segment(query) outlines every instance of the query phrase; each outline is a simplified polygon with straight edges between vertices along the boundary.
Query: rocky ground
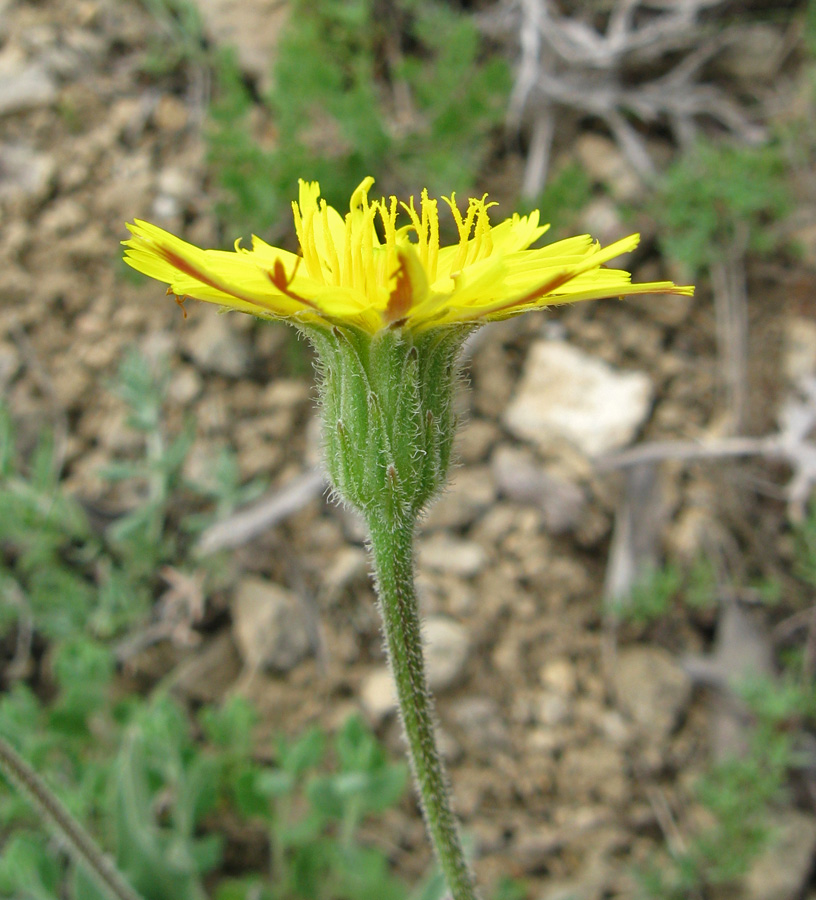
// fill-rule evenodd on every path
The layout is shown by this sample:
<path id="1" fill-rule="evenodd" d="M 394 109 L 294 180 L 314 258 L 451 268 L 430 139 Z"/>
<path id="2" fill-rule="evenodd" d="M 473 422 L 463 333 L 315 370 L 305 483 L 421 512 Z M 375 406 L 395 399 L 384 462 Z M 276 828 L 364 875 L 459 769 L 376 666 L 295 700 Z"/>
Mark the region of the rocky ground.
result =
<path id="1" fill-rule="evenodd" d="M 723 588 L 719 606 L 700 612 L 676 611 L 655 626 L 614 625 L 602 602 L 620 555 L 627 520 L 649 553 L 690 564 L 708 549 L 737 583 L 750 574 L 778 578 L 789 610 L 808 609 L 812 601 L 790 575 L 792 547 L 784 490 L 793 470 L 773 458 L 673 460 L 627 472 L 599 468 L 592 459 L 643 442 L 722 437 L 712 290 L 704 279 L 695 298 L 652 298 L 581 306 L 490 327 L 469 348 L 468 387 L 459 393 L 463 424 L 455 481 L 423 523 L 418 558 L 432 681 L 459 814 L 477 846 L 476 870 L 485 885 L 506 874 L 525 879 L 536 900 L 633 896 L 631 868 L 693 828 L 701 813 L 691 786 L 713 757 L 738 746 L 722 726 L 726 682 L 750 669 L 773 671 L 780 619 Z M 119 259 L 125 220 L 143 216 L 206 246 L 223 243 L 214 217 L 202 135 L 203 106 L 190 86 L 155 81 L 144 73 L 144 54 L 158 26 L 139 3 L 120 0 L 1 0 L 0 19 L 0 386 L 25 443 L 47 422 L 60 434 L 65 482 L 92 508 L 114 516 L 138 501 L 99 477 L 103 464 L 139 449 L 121 400 L 106 388 L 125 352 L 132 347 L 171 366 L 167 428 L 177 430 L 192 413 L 199 437 L 186 465 L 194 476 L 223 445 L 235 448 L 243 477 L 268 476 L 275 494 L 316 465 L 319 457 L 311 382 L 285 329 L 187 304 L 186 315 L 154 285 L 128 278 Z M 295 732 L 313 721 L 330 727 L 360 708 L 395 753 L 401 749 L 359 524 L 317 489 L 280 523 L 234 550 L 228 586 L 204 598 L 206 612 L 192 628 L 199 640 L 138 647 L 127 658 L 123 677 L 144 688 L 169 675 L 178 693 L 196 704 L 239 691 L 259 705 L 265 729 Z M 774 434 L 783 405 L 816 370 L 815 262 L 807 253 L 800 261 L 759 262 L 750 266 L 750 404 L 744 434 Z M 777 812 L 783 841 L 774 866 L 761 859 L 738 895 L 753 900 L 807 896 L 816 827 L 811 795 L 797 790 Z M 408 800 L 375 838 L 392 847 L 395 867 L 412 880 L 424 873 L 430 860 L 417 810 Z M 610 139 L 590 132 L 574 136 L 579 158 L 628 164 Z M 281 10 L 245 0 L 240 16 L 209 0 L 201 8 L 234 24 L 252 12 L 267 22 Z M 632 263 L 638 281 L 666 275 L 648 237 Z M 625 230 L 612 203 L 601 198 L 586 219 Z M 274 42 L 273 29 L 257 29 L 249 53 L 264 58 Z M 498 182 L 512 183 L 520 163 L 510 157 Z"/>

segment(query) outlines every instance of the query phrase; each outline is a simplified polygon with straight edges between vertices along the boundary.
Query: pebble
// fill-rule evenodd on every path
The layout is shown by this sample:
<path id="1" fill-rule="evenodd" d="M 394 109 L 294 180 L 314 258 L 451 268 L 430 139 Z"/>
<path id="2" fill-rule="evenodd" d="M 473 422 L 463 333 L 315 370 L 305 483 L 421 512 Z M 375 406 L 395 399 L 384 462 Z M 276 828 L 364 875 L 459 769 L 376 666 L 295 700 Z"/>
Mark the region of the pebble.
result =
<path id="1" fill-rule="evenodd" d="M 674 657 L 663 649 L 651 646 L 633 646 L 621 650 L 618 655 L 614 676 L 614 686 L 620 709 L 633 720 L 652 741 L 666 739 L 675 728 L 690 702 L 692 685 L 691 679 Z"/>
<path id="2" fill-rule="evenodd" d="M 463 676 L 470 651 L 470 642 L 466 628 L 455 620 L 444 616 L 430 616 L 423 622 L 422 630 L 425 653 L 427 678 L 431 690 L 440 692 L 448 689 L 460 682 Z"/>
<path id="3" fill-rule="evenodd" d="M 161 171 L 157 180 L 157 193 L 152 206 L 152 213 L 155 218 L 166 220 L 171 220 L 180 215 L 187 203 L 196 193 L 198 189 L 196 179 L 188 172 L 179 167 L 168 167 Z"/>
<path id="4" fill-rule="evenodd" d="M 623 219 L 617 202 L 609 196 L 601 196 L 590 201 L 580 214 L 579 225 L 582 230 L 590 234 L 604 245 L 612 243 L 626 233 Z M 614 264 L 620 267 L 626 268 L 630 254 L 625 254 L 617 257 Z"/>
<path id="5" fill-rule="evenodd" d="M 545 693 L 538 698 L 536 705 L 535 718 L 538 723 L 547 727 L 552 727 L 566 724 L 572 720 L 572 707 L 568 700 L 563 696 L 557 693 Z"/>
<path id="6" fill-rule="evenodd" d="M 254 576 L 247 576 L 240 581 L 236 589 L 232 608 L 233 620 L 233 632 L 243 661 L 250 670 L 289 671 L 305 658 L 311 647 L 310 635 L 300 602 L 296 596 L 278 585 Z"/>
<path id="7" fill-rule="evenodd" d="M 500 431 L 493 422 L 485 419 L 476 418 L 467 421 L 462 425 L 457 434 L 454 446 L 454 458 L 466 464 L 477 464 L 483 461 L 488 455 L 491 447 L 500 436 Z"/>
<path id="8" fill-rule="evenodd" d="M 0 144 L 0 201 L 21 198 L 36 200 L 42 199 L 47 192 L 57 169 L 56 161 L 53 156 L 38 152 L 28 145 L 21 143 Z"/>
<path id="9" fill-rule="evenodd" d="M 503 418 L 506 426 L 517 437 L 531 441 L 544 453 L 556 451 L 566 443 L 590 457 L 620 449 L 630 443 L 648 416 L 653 390 L 651 380 L 642 372 L 620 372 L 564 342 L 544 340 L 531 345 L 522 379 Z"/>
<path id="10" fill-rule="evenodd" d="M 543 686 L 563 696 L 570 697 L 575 695 L 578 687 L 575 666 L 573 662 L 565 658 L 555 658 L 545 663 L 541 668 L 539 674 L 540 680 Z"/>
<path id="11" fill-rule="evenodd" d="M 798 384 L 816 373 L 816 322 L 809 318 L 802 316 L 790 316 L 785 321 L 783 353 L 783 359 L 782 363 L 785 374 L 792 384 Z"/>
<path id="12" fill-rule="evenodd" d="M 479 753 L 501 751 L 507 751 L 512 745 L 499 707 L 495 700 L 482 696 L 473 696 L 460 699 L 451 709 L 451 717 L 468 735 L 471 741 L 477 742 Z"/>
<path id="13" fill-rule="evenodd" d="M 559 792 L 573 801 L 578 798 L 589 799 L 618 804 L 626 800 L 631 790 L 626 772 L 625 756 L 617 749 L 603 742 L 594 742 L 584 746 L 567 746 L 558 769 Z"/>
<path id="14" fill-rule="evenodd" d="M 382 723 L 397 707 L 396 689 L 390 671 L 386 668 L 378 668 L 368 673 L 364 678 L 360 687 L 360 701 L 365 714 L 375 727 Z"/>
<path id="15" fill-rule="evenodd" d="M 465 577 L 472 577 L 478 574 L 487 564 L 487 555 L 483 547 L 474 541 L 455 539 L 445 534 L 438 534 L 421 541 L 419 551 L 420 564 L 430 570 Z"/>
<path id="16" fill-rule="evenodd" d="M 240 675 L 241 662 L 231 635 L 227 632 L 223 632 L 207 643 L 201 648 L 196 650 L 176 667 L 170 679 L 172 686 L 190 699 L 200 703 L 215 703 L 221 700 L 225 693 Z"/>
<path id="17" fill-rule="evenodd" d="M 203 388 L 203 382 L 201 376 L 195 368 L 189 365 L 178 364 L 173 366 L 172 375 L 168 388 L 168 395 L 171 400 L 181 406 L 187 406 L 199 397 Z"/>
<path id="18" fill-rule="evenodd" d="M 586 498 L 583 490 L 572 482 L 548 472 L 541 464 L 536 462 L 532 454 L 522 448 L 500 445 L 491 457 L 491 471 L 499 493 L 513 501 L 533 505 L 541 510 L 546 531 L 555 535 L 564 534 L 576 528 L 582 519 L 586 504 Z"/>
<path id="19" fill-rule="evenodd" d="M 631 201 L 638 198 L 643 189 L 643 184 L 637 173 L 612 139 L 593 132 L 584 132 L 575 140 L 574 151 L 589 176 L 606 188 L 617 201 Z"/>
<path id="20" fill-rule="evenodd" d="M 322 576 L 322 603 L 326 606 L 331 606 L 339 602 L 347 591 L 355 593 L 366 586 L 370 579 L 368 558 L 363 549 L 353 546 L 341 546 Z"/>
<path id="21" fill-rule="evenodd" d="M 488 468 L 484 466 L 456 470 L 448 487 L 432 505 L 423 523 L 424 528 L 428 530 L 441 529 L 462 529 L 473 523 L 495 501 L 496 490 Z"/>
<path id="22" fill-rule="evenodd" d="M 63 235 L 76 230 L 87 220 L 87 210 L 83 209 L 82 205 L 72 198 L 64 198 L 51 204 L 44 210 L 39 223 L 44 232 L 50 235 Z"/>
<path id="23" fill-rule="evenodd" d="M 257 0 L 248 4 L 242 0 L 198 0 L 197 9 L 203 19 L 208 35 L 215 44 L 236 49 L 241 68 L 252 75 L 259 83 L 260 92 L 264 95 L 270 86 L 272 71 L 270 60 L 274 58 L 274 51 L 283 25 L 288 14 L 289 3 L 278 0 Z"/>
<path id="24" fill-rule="evenodd" d="M 11 382 L 19 370 L 21 363 L 19 353 L 13 344 L 7 341 L 2 341 L 0 344 L 0 391 L 4 390 Z"/>
<path id="25" fill-rule="evenodd" d="M 6 115 L 50 105 L 57 98 L 57 88 L 53 79 L 46 69 L 38 62 L 27 62 L 16 50 L 7 50 L 0 57 L 0 115 Z"/>
<path id="26" fill-rule="evenodd" d="M 197 316 L 197 321 L 192 329 L 184 329 L 182 341 L 185 350 L 201 370 L 239 379 L 247 373 L 251 364 L 251 349 L 246 336 L 231 327 L 229 314 L 214 314 L 215 309 L 207 309 L 205 315 Z"/>

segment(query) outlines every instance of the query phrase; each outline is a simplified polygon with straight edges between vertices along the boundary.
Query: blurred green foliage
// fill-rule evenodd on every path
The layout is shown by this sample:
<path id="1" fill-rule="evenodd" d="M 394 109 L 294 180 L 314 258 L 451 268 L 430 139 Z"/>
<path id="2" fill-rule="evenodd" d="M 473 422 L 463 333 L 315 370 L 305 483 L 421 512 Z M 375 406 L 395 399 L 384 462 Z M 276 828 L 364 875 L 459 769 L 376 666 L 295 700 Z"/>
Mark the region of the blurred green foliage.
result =
<path id="1" fill-rule="evenodd" d="M 275 139 L 263 147 L 251 135 L 250 116 L 257 102 L 232 56 L 223 57 L 216 76 L 218 90 L 211 111 L 210 164 L 225 197 L 220 212 L 226 224 L 234 228 L 256 223 L 259 228 L 271 228 L 287 211 L 299 178 L 318 180 L 328 201 L 342 208 L 364 174 L 372 174 L 389 184 L 412 191 L 424 186 L 436 193 L 470 189 L 490 150 L 489 137 L 504 115 L 510 77 L 505 61 L 485 55 L 479 33 L 470 18 L 450 4 L 429 0 L 390 0 L 386 14 L 376 0 L 294 0 L 276 52 L 272 91 L 260 100 L 275 129 Z"/>
<path id="2" fill-rule="evenodd" d="M 207 67 L 212 63 L 204 33 L 204 24 L 196 0 L 139 0 L 152 17 L 156 25 L 156 32 L 151 38 L 142 65 L 144 73 L 156 76 L 168 76 L 187 66 Z"/>
<path id="3" fill-rule="evenodd" d="M 441 900 L 442 884 L 433 875 L 412 894 L 392 873 L 386 849 L 360 837 L 367 822 L 401 802 L 407 782 L 406 764 L 392 762 L 361 719 L 351 716 L 330 740 L 317 728 L 291 740 L 278 740 L 272 764 L 256 760 L 253 735 L 258 716 L 240 699 L 201 709 L 193 720 L 181 704 L 160 690 L 153 695 L 121 694 L 111 639 L 145 620 L 156 592 L 156 566 L 185 564 L 185 533 L 191 535 L 257 494 L 258 483 L 242 484 L 234 457 L 225 451 L 213 464 L 207 485 L 190 484 L 181 474 L 193 438 L 189 425 L 177 436 L 168 435 L 165 406 L 168 369 L 133 352 L 125 358 L 111 389 L 124 403 L 127 424 L 141 440 L 141 452 L 112 464 L 107 477 L 130 485 L 142 499 L 103 528 L 94 527 L 81 503 L 62 488 L 54 438 L 44 433 L 30 454 L 19 452 L 12 417 L 0 406 L 0 637 L 16 641 L 20 655 L 32 654 L 32 640 L 47 640 L 48 664 L 39 663 L 47 683 L 30 683 L 16 675 L 0 698 L 0 731 L 47 782 L 70 812 L 92 832 L 145 900 L 396 900 Z M 0 896 L 15 900 L 103 900 L 95 881 L 49 842 L 26 798 L 0 782 Z M 250 873 L 233 877 L 223 871 L 225 844 L 235 827 L 258 834 L 266 849 Z M 496 900 L 518 900 L 525 895 L 514 881 L 500 884 Z"/>
<path id="4" fill-rule="evenodd" d="M 593 190 L 592 182 L 584 166 L 576 162 L 571 162 L 552 174 L 543 191 L 538 197 L 525 203 L 524 211 L 540 210 L 542 224 L 552 223 L 554 229 L 544 240 L 552 240 L 561 238 L 573 231 L 580 213 L 588 204 L 592 198 Z"/>
<path id="5" fill-rule="evenodd" d="M 755 676 L 731 687 L 743 702 L 751 723 L 746 732 L 746 751 L 714 764 L 696 784 L 696 799 L 711 824 L 687 836 L 684 849 L 669 849 L 659 860 L 637 872 L 643 896 L 663 900 L 681 900 L 693 896 L 705 896 L 717 889 L 730 890 L 742 877 L 759 854 L 771 848 L 776 837 L 772 823 L 774 809 L 782 806 L 791 775 L 805 763 L 798 736 L 816 727 L 816 687 L 805 666 L 802 651 L 785 654 L 779 676 Z M 711 562 L 704 557 L 681 577 L 677 568 L 671 565 L 650 575 L 615 612 L 623 619 L 643 627 L 669 618 L 682 604 L 700 612 L 716 610 L 718 602 L 718 575 Z M 793 574 L 811 586 L 816 579 L 816 504 L 804 521 L 794 528 L 795 565 Z M 784 592 L 780 583 L 762 580 L 747 586 L 756 602 L 772 605 L 779 602 Z"/>
<path id="6" fill-rule="evenodd" d="M 685 265 L 693 278 L 735 248 L 767 255 L 782 243 L 782 237 L 775 225 L 794 205 L 788 178 L 788 167 L 782 146 L 777 143 L 754 147 L 702 141 L 690 152 L 681 155 L 666 171 L 650 206 L 657 220 L 660 244 L 668 256 Z"/>
<path id="7" fill-rule="evenodd" d="M 163 362 L 152 363 L 134 350 L 124 358 L 111 389 L 124 403 L 127 425 L 137 437 L 142 452 L 114 460 L 100 473 L 107 481 L 125 486 L 136 500 L 106 525 L 91 522 L 91 514 L 76 497 L 61 488 L 59 454 L 52 434 L 43 433 L 30 453 L 17 446 L 11 414 L 0 404 L 0 637 L 15 625 L 49 639 L 63 639 L 82 629 L 100 638 L 113 637 L 147 617 L 156 593 L 159 571 L 164 564 L 187 565 L 192 535 L 257 496 L 265 485 L 261 479 L 242 484 L 233 452 L 223 449 L 210 468 L 207 483 L 192 483 L 181 474 L 196 433 L 190 420 L 178 434 L 169 434 L 165 423 L 168 370 Z"/>
<path id="8" fill-rule="evenodd" d="M 161 692 L 150 698 L 115 699 L 112 658 L 106 647 L 77 635 L 70 644 L 63 644 L 54 663 L 55 698 L 46 704 L 21 682 L 0 699 L 0 730 L 52 785 L 75 817 L 90 824 L 105 849 L 114 851 L 117 866 L 146 900 L 200 900 L 211 895 L 205 879 L 223 860 L 225 819 L 267 835 L 269 864 L 266 877 L 259 874 L 218 881 L 216 898 L 266 898 L 270 900 L 399 900 L 407 890 L 391 875 L 384 851 L 360 841 L 360 825 L 401 800 L 408 776 L 403 763 L 390 763 L 374 737 L 358 718 L 348 718 L 329 745 L 324 734 L 315 728 L 296 740 L 279 742 L 273 765 L 262 765 L 253 756 L 252 732 L 257 720 L 252 708 L 240 698 L 200 710 L 194 723 L 176 700 Z M 11 834 L 0 856 L 0 890 L 5 897 L 55 900 L 65 892 L 76 900 L 103 900 L 87 875 L 53 852 L 23 797 L 4 791 L 0 793 L 0 827 Z"/>
<path id="9" fill-rule="evenodd" d="M 713 823 L 689 837 L 685 849 L 676 849 L 665 859 L 638 872 L 643 896 L 663 900 L 684 900 L 692 896 L 708 896 L 711 891 L 736 885 L 759 854 L 771 848 L 776 837 L 773 824 L 773 809 L 783 801 L 790 774 L 801 762 L 795 739 L 796 729 L 816 723 L 816 689 L 810 681 L 789 670 L 781 680 L 766 677 L 749 679 L 741 688 L 742 697 L 755 721 L 746 752 L 712 766 L 696 786 L 696 799 Z"/>

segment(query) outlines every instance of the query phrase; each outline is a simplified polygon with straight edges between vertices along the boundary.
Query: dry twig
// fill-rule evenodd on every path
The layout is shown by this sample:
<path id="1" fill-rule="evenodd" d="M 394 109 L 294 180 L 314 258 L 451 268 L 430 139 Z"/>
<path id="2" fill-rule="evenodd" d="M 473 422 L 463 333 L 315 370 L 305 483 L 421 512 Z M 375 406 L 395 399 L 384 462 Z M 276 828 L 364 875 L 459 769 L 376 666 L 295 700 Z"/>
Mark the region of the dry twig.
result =
<path id="1" fill-rule="evenodd" d="M 754 142 L 762 139 L 764 130 L 749 120 L 737 103 L 717 87 L 701 81 L 701 69 L 740 34 L 738 29 L 727 29 L 711 35 L 700 23 L 700 13 L 725 4 L 726 0 L 616 0 L 603 32 L 582 19 L 558 15 L 551 0 L 507 0 L 498 13 L 484 19 L 486 29 L 504 32 L 519 50 L 516 77 L 507 115 L 508 130 L 516 133 L 526 121 L 531 126 L 531 140 L 523 182 L 523 196 L 534 197 L 546 182 L 557 109 L 560 105 L 598 118 L 605 123 L 636 171 L 647 180 L 656 171 L 643 139 L 629 120 L 633 117 L 645 123 L 664 122 L 683 146 L 695 140 L 699 117 L 711 118 L 743 141 Z M 645 82 L 631 83 L 622 76 L 627 65 L 659 67 L 670 53 L 679 55 L 679 61 L 662 73 Z"/>
<path id="2" fill-rule="evenodd" d="M 230 549 L 243 545 L 279 522 L 298 511 L 325 491 L 327 484 L 326 477 L 321 471 L 306 472 L 294 479 L 282 489 L 274 492 L 245 509 L 239 511 L 228 518 L 211 526 L 203 532 L 195 548 L 195 555 L 200 558 L 224 549 Z"/>

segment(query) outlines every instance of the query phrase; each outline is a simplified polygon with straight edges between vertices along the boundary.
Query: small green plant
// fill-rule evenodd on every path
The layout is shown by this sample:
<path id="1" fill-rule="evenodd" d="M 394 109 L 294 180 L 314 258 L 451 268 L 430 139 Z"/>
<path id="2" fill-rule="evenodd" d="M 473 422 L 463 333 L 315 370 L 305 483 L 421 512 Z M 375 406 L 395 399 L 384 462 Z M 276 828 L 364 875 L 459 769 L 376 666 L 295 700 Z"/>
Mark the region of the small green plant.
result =
<path id="1" fill-rule="evenodd" d="M 52 435 L 46 429 L 28 454 L 19 447 L 10 413 L 0 404 L 0 637 L 18 625 L 18 643 L 34 634 L 59 641 L 85 629 L 100 639 L 117 635 L 146 617 L 157 593 L 159 569 L 165 564 L 184 565 L 194 534 L 232 513 L 236 507 L 257 498 L 266 485 L 262 478 L 243 483 L 234 453 L 225 448 L 213 461 L 205 481 L 192 483 L 181 474 L 194 438 L 194 426 L 189 419 L 179 434 L 170 434 L 166 424 L 167 366 L 162 363 L 153 364 L 134 351 L 124 358 L 111 389 L 125 403 L 127 424 L 141 439 L 141 451 L 126 459 L 114 459 L 101 473 L 113 484 L 125 484 L 138 501 L 103 529 L 92 526 L 82 502 L 64 490 L 60 482 L 60 463 Z"/>
<path id="2" fill-rule="evenodd" d="M 84 510 L 78 501 L 61 490 L 59 484 L 59 462 L 52 435 L 43 432 L 30 456 L 28 466 L 23 466 L 16 443 L 12 419 L 7 409 L 0 404 L 0 602 L 0 634 L 19 622 L 25 623 L 24 632 L 31 632 L 34 627 L 51 638 L 64 637 L 90 623 L 92 628 L 99 601 L 98 592 L 91 576 L 91 570 L 102 552 L 101 542 L 92 530 Z"/>
<path id="3" fill-rule="evenodd" d="M 806 718 L 811 721 L 816 708 L 816 694 L 811 686 L 804 687 L 789 677 L 779 682 L 764 678 L 751 680 L 743 686 L 742 694 L 755 718 L 755 723 L 747 752 L 743 756 L 730 758 L 712 767 L 697 784 L 697 798 L 712 820 L 712 825 L 692 836 L 685 850 L 672 854 L 670 859 L 639 873 L 642 890 L 647 897 L 663 900 L 682 900 L 718 886 L 734 884 L 747 870 L 755 858 L 768 847 L 774 836 L 768 815 L 783 796 L 789 772 L 797 760 L 791 726 Z"/>
<path id="4" fill-rule="evenodd" d="M 157 26 L 157 34 L 150 42 L 142 65 L 145 72 L 157 77 L 167 76 L 186 66 L 207 67 L 210 63 L 210 55 L 205 38 L 203 21 L 195 0 L 141 0 L 142 4 L 152 16 Z"/>
<path id="5" fill-rule="evenodd" d="M 200 710 L 195 726 L 178 703 L 162 693 L 147 701 L 132 697 L 122 704 L 112 701 L 112 663 L 109 651 L 78 636 L 70 647 L 64 646 L 55 664 L 57 691 L 53 703 L 45 704 L 21 683 L 0 701 L 0 732 L 44 775 L 76 818 L 90 824 L 105 848 L 114 853 L 118 869 L 146 900 L 204 900 L 204 878 L 221 864 L 224 840 L 218 825 L 227 818 L 263 829 L 269 840 L 269 870 L 237 879 L 220 878 L 214 895 L 223 900 L 262 898 L 277 900 L 403 900 L 407 891 L 390 872 L 385 852 L 360 840 L 360 825 L 398 803 L 405 791 L 407 774 L 404 763 L 390 763 L 378 742 L 358 717 L 348 718 L 329 746 L 324 733 L 314 728 L 295 740 L 279 740 L 274 765 L 266 767 L 253 758 L 252 731 L 258 719 L 249 704 L 239 699 Z M 0 889 L 10 898 L 55 900 L 67 885 L 72 899 L 101 900 L 104 896 L 81 868 L 50 853 L 27 803 L 14 792 L 0 792 L 0 829 L 15 832 L 0 856 Z"/>
<path id="6" fill-rule="evenodd" d="M 708 269 L 734 246 L 764 254 L 779 246 L 781 235 L 771 224 L 791 210 L 792 202 L 784 153 L 778 144 L 756 147 L 738 146 L 700 142 L 693 151 L 682 155 L 666 172 L 651 208 L 660 225 L 661 244 L 667 255 L 685 265 L 693 275 Z"/>
<path id="7" fill-rule="evenodd" d="M 162 563 L 176 556 L 178 550 L 173 534 L 166 527 L 169 507 L 174 493 L 181 485 L 181 470 L 194 439 L 193 425 L 189 419 L 181 434 L 173 438 L 168 437 L 164 423 L 164 407 L 169 374 L 165 361 L 153 365 L 137 351 L 131 351 L 122 360 L 113 390 L 125 403 L 128 411 L 126 424 L 140 434 L 143 441 L 144 453 L 133 459 L 114 461 L 105 468 L 102 475 L 110 481 L 131 481 L 142 485 L 142 501 L 127 513 L 121 516 L 108 528 L 107 537 L 123 558 L 128 569 L 135 579 L 149 578 Z"/>
<path id="8" fill-rule="evenodd" d="M 626 597 L 616 598 L 611 609 L 617 617 L 637 625 L 648 625 L 668 615 L 677 599 L 682 587 L 682 574 L 677 566 L 669 564 L 662 567 L 652 569 L 645 573 Z"/>
<path id="9" fill-rule="evenodd" d="M 211 109 L 210 163 L 225 194 L 220 215 L 230 227 L 242 230 L 250 220 L 271 226 L 278 221 L 300 176 L 320 181 L 329 199 L 348 196 L 359 181 L 361 172 L 378 172 L 392 181 L 413 186 L 423 183 L 436 192 L 469 188 L 488 154 L 488 136 L 501 120 L 510 81 L 506 63 L 497 57 L 485 60 L 477 28 L 466 15 L 437 0 L 396 0 L 386 28 L 375 0 L 338 3 L 333 0 L 295 0 L 281 36 L 274 67 L 274 88 L 262 101 L 278 135 L 274 146 L 262 147 L 251 135 L 248 118 L 256 103 L 232 55 L 224 57 L 218 70 L 216 99 Z"/>
<path id="10" fill-rule="evenodd" d="M 812 587 L 816 587 L 816 500 L 809 505 L 803 520 L 795 530 L 794 534 L 795 550 L 795 574 L 803 581 Z"/>
<path id="11" fill-rule="evenodd" d="M 269 884 L 264 888 L 256 875 L 225 884 L 218 895 L 219 900 L 236 900 L 255 896 L 276 900 L 387 900 L 405 897 L 405 888 L 389 873 L 386 856 L 377 848 L 359 844 L 356 836 L 362 821 L 393 806 L 404 794 L 407 778 L 406 766 L 388 762 L 382 749 L 358 717 L 350 717 L 336 734 L 332 753 L 328 753 L 324 734 L 315 728 L 294 741 L 280 740 L 275 767 L 244 767 L 233 780 L 233 791 L 238 808 L 245 816 L 262 821 L 268 833 L 271 852 Z M 334 761 L 330 772 L 325 769 L 330 756 Z"/>

